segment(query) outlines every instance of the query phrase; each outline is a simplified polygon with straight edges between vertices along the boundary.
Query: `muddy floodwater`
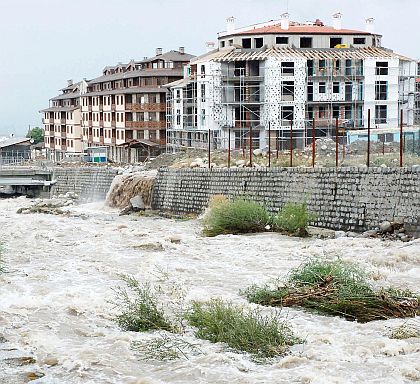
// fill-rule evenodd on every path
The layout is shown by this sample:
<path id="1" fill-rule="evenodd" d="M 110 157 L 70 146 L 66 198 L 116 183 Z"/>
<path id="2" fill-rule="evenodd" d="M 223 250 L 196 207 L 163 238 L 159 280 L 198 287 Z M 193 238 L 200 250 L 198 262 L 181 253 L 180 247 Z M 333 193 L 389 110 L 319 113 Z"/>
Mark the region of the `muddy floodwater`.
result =
<path id="1" fill-rule="evenodd" d="M 160 281 L 164 275 L 184 288 L 187 301 L 220 297 L 250 307 L 238 292 L 253 283 L 262 283 L 272 278 L 285 276 L 289 270 L 311 257 L 342 258 L 360 263 L 375 276 L 375 284 L 409 289 L 418 292 L 420 285 L 420 240 L 407 243 L 382 241 L 375 239 L 343 238 L 326 240 L 312 239 L 295 239 L 276 234 L 207 238 L 201 237 L 199 221 L 178 221 L 154 217 L 119 216 L 117 212 L 98 203 L 71 208 L 75 217 L 36 214 L 20 215 L 15 211 L 31 204 L 26 198 L 0 200 L 0 242 L 4 245 L 3 257 L 8 271 L 0 276 L 0 384 L 9 384 L 29 382 L 46 384 L 81 383 L 126 383 L 130 384 L 175 383 L 216 383 L 239 384 L 274 383 L 390 383 L 388 384 L 420 382 L 420 338 L 397 340 L 388 338 L 389 331 L 407 322 L 399 319 L 360 324 L 333 317 L 321 316 L 294 309 L 283 309 L 282 314 L 287 317 L 295 333 L 306 342 L 291 348 L 290 354 L 268 364 L 256 364 L 248 356 L 229 351 L 222 345 L 199 340 L 200 354 L 169 362 L 144 361 L 131 347 L 133 341 L 149 338 L 150 334 L 123 332 L 113 321 L 114 308 L 109 301 L 113 296 L 113 288 L 120 284 L 119 274 L 132 274 L 140 280 Z M 187 329 L 187 336 L 193 341 L 193 329 Z"/>

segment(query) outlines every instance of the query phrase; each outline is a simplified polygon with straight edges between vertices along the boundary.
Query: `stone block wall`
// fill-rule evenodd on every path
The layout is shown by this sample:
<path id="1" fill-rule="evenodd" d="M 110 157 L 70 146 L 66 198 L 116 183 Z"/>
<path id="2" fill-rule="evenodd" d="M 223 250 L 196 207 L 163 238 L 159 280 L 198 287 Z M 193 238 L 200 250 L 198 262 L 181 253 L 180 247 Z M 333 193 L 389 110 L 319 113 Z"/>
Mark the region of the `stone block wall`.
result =
<path id="1" fill-rule="evenodd" d="M 80 196 L 81 200 L 87 202 L 91 201 L 104 200 L 110 188 L 112 182 L 117 173 L 115 169 L 111 168 L 93 167 L 86 167 L 82 168 L 55 168 L 53 171 L 53 175 L 52 180 L 56 180 L 56 184 L 52 187 L 51 195 L 57 195 L 64 194 L 68 192 L 73 192 Z"/>
<path id="2" fill-rule="evenodd" d="M 339 230 L 362 231 L 376 227 L 384 220 L 403 220 L 411 230 L 420 230 L 420 167 L 396 169 L 386 168 L 353 168 L 315 168 L 229 169 L 161 169 L 158 174 L 153 193 L 153 209 L 172 211 L 179 214 L 188 213 L 199 213 L 206 209 L 210 196 L 222 194 L 231 197 L 245 196 L 266 205 L 270 211 L 277 212 L 286 202 L 300 202 L 307 201 L 309 209 L 318 215 L 314 225 Z"/>

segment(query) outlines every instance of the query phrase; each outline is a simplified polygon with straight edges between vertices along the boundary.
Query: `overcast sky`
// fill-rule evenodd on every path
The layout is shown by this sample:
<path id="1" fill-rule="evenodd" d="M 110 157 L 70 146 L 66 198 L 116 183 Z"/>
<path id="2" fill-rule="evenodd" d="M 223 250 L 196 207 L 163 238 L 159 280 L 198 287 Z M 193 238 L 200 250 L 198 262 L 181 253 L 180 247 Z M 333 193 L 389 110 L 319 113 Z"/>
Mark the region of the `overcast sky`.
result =
<path id="1" fill-rule="evenodd" d="M 188 53 L 199 54 L 205 52 L 205 41 L 217 41 L 217 32 L 225 30 L 225 19 L 230 16 L 236 16 L 238 27 L 279 18 L 280 14 L 288 9 L 292 20 L 301 21 L 320 19 L 330 25 L 333 12 L 339 11 L 343 13 L 343 27 L 364 30 L 364 20 L 369 17 L 376 17 L 376 31 L 384 35 L 383 45 L 396 51 L 414 58 L 420 58 L 418 18 L 420 13 L 420 0 L 214 0 L 207 1 L 185 0 L 18 0 L 0 0 L 0 119 L 0 135 L 13 133 L 20 135 L 25 134 L 29 125 L 41 125 L 41 116 L 38 111 L 48 106 L 48 99 L 58 94 L 58 90 L 64 87 L 68 79 L 92 78 L 98 76 L 105 66 L 153 55 L 156 47 L 162 47 L 165 51 L 185 46 Z"/>

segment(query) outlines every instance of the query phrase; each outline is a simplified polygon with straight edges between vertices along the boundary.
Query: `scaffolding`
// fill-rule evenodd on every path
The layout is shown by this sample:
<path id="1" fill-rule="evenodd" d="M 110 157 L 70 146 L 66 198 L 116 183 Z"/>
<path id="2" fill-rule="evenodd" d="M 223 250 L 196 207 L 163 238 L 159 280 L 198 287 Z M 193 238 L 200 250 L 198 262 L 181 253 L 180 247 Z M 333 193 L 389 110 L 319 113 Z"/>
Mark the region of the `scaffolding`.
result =
<path id="1" fill-rule="evenodd" d="M 274 140 L 276 149 L 287 149 L 291 140 L 294 147 L 306 147 L 312 140 L 314 128 L 316 138 L 336 136 L 336 120 L 338 119 L 341 135 L 346 138 L 346 132 L 366 129 L 365 102 L 365 59 L 369 57 L 379 61 L 394 57 L 386 51 L 368 48 L 363 54 L 358 50 L 319 50 L 271 49 L 261 53 L 231 53 L 214 61 L 220 63 L 221 69 L 208 73 L 198 73 L 198 64 L 193 65 L 190 77 L 184 80 L 182 99 L 176 94 L 179 90 L 171 88 L 167 103 L 167 136 L 168 150 L 172 151 L 178 148 L 199 148 L 206 149 L 210 143 L 211 149 L 228 148 L 230 142 L 232 149 L 243 150 L 260 147 Z M 264 110 L 273 109 L 266 97 L 270 85 L 266 83 L 266 61 L 271 55 L 278 61 L 281 80 L 280 87 L 278 83 L 273 86 L 279 88 L 280 93 L 276 95 L 276 107 L 280 112 L 280 117 L 275 119 L 264 115 Z M 410 110 L 408 103 L 410 95 L 410 79 L 415 76 L 411 72 L 398 75 L 398 87 L 403 87 L 396 111 L 404 107 L 409 117 L 410 112 L 420 120 L 420 109 L 416 109 L 414 102 Z M 305 61 L 305 95 L 296 94 L 295 78 L 292 66 L 283 65 L 285 57 L 289 59 L 289 63 L 300 59 Z M 383 104 L 383 100 L 376 98 L 369 100 L 374 118 L 372 128 L 381 124 L 376 112 L 376 106 Z M 304 103 L 304 116 L 299 120 L 295 118 L 295 107 L 299 98 Z M 214 122 L 217 128 L 199 129 L 198 119 Z M 180 117 L 176 116 L 177 104 L 182 108 L 182 124 L 175 124 Z M 381 74 L 376 71 L 373 81 L 375 90 L 381 79 Z M 211 92 L 204 93 L 197 87 L 204 83 L 211 88 Z M 199 111 L 198 99 L 211 106 Z M 387 124 L 398 127 L 399 121 L 387 119 Z M 419 91 L 413 99 L 420 103 Z M 271 124 L 271 137 L 268 137 L 268 124 Z M 221 100 L 216 100 L 215 94 L 221 95 Z M 315 117 L 316 127 L 312 126 Z"/>

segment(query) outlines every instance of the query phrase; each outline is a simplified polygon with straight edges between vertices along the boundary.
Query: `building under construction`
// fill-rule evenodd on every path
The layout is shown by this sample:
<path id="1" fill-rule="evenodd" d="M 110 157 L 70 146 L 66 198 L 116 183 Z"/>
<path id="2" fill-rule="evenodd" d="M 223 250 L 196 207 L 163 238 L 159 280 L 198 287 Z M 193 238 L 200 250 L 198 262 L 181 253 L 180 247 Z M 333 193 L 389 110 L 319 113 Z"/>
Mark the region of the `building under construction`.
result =
<path id="1" fill-rule="evenodd" d="M 280 149 L 292 142 L 298 149 L 308 144 L 312 136 L 323 137 L 335 134 L 337 119 L 342 132 L 354 132 L 367 128 L 369 124 L 381 131 L 398 127 L 403 109 L 403 126 L 413 127 L 418 116 L 416 109 L 416 90 L 417 62 L 382 47 L 382 36 L 374 32 L 374 19 L 366 19 L 366 31 L 343 29 L 341 25 L 341 13 L 333 15 L 333 26 L 327 26 L 319 20 L 303 23 L 290 22 L 288 13 L 281 15 L 282 20 L 236 29 L 234 17 L 227 20 L 227 31 L 219 34 L 217 50 L 210 42 L 206 54 L 196 58 L 186 67 L 184 79 L 171 83 L 167 102 L 167 144 L 169 151 L 181 147 L 206 148 L 210 144 L 213 149 L 241 148 L 266 148 L 270 144 Z M 383 140 L 393 141 L 393 135 L 384 135 Z"/>

